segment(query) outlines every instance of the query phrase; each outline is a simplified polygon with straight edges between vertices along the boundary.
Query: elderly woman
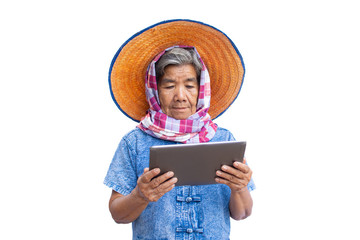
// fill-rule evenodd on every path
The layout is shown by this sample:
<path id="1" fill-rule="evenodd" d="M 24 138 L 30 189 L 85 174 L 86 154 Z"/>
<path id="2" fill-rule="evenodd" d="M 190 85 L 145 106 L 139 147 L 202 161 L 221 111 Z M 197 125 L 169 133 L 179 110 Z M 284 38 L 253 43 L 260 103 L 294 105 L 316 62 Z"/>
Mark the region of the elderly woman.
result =
<path id="1" fill-rule="evenodd" d="M 160 175 L 160 169 L 156 168 L 149 171 L 149 150 L 151 146 L 162 145 L 210 142 L 235 141 L 234 137 L 228 130 L 218 127 L 212 120 L 208 113 L 210 105 L 210 76 L 204 63 L 194 47 L 186 46 L 174 46 L 160 52 L 152 61 L 147 68 L 145 88 L 149 109 L 138 126 L 123 137 L 114 156 L 104 183 L 113 189 L 109 204 L 109 208 L 113 218 L 118 223 L 133 223 L 133 239 L 229 239 L 230 229 L 230 216 L 234 219 L 239 220 L 247 217 L 251 214 L 252 206 L 252 199 L 249 191 L 255 188 L 251 178 L 252 172 L 246 163 L 234 162 L 233 166 L 223 166 L 216 172 L 218 184 L 191 186 L 176 186 L 177 180 L 172 171 Z M 166 25 L 164 29 L 171 29 L 176 26 L 190 23 L 197 27 L 211 28 L 196 21 L 177 21 L 166 22 L 174 25 Z M 151 28 L 164 27 L 162 23 Z M 114 98 L 117 103 L 121 102 L 120 98 Z M 186 25 L 187 30 L 193 26 Z"/>

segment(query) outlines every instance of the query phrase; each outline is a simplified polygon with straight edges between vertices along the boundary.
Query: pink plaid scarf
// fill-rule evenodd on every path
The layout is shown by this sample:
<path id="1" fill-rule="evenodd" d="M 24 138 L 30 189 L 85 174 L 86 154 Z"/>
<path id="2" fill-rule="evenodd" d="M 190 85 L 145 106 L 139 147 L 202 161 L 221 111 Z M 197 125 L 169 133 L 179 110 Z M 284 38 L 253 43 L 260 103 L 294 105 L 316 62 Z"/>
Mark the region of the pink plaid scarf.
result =
<path id="1" fill-rule="evenodd" d="M 146 116 L 142 118 L 141 122 L 137 127 L 139 128 L 148 134 L 154 137 L 166 140 L 185 143 L 198 143 L 210 141 L 214 136 L 217 129 L 217 124 L 213 123 L 209 114 L 207 113 L 210 106 L 210 97 L 211 93 L 210 88 L 210 78 L 205 65 L 194 47 L 186 46 L 174 46 L 165 50 L 155 57 L 155 58 L 150 64 L 147 72 L 145 85 L 147 100 L 150 106 Z M 203 67 L 201 72 L 200 81 L 199 93 L 197 105 L 197 111 L 187 119 L 183 120 L 178 120 L 168 116 L 162 112 L 158 95 L 156 77 L 155 64 L 164 53 L 174 47 L 189 48 L 193 48 L 199 57 Z"/>

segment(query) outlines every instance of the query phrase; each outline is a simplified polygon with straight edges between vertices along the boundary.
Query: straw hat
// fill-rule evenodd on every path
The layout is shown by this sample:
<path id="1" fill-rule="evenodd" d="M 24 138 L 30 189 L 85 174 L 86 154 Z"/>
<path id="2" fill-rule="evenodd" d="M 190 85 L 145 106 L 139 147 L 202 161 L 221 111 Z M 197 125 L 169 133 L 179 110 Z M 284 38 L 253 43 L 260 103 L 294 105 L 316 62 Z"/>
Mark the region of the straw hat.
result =
<path id="1" fill-rule="evenodd" d="M 155 56 L 164 50 L 172 46 L 181 45 L 194 46 L 205 64 L 209 72 L 211 83 L 211 102 L 209 112 L 212 119 L 214 119 L 223 113 L 233 102 L 239 94 L 243 81 L 245 70 L 242 58 L 238 50 L 234 44 L 226 35 L 216 28 L 200 22 L 189 20 L 170 20 L 155 24 L 139 32 L 134 35 L 122 45 L 115 55 L 111 64 L 109 75 L 109 81 L 111 94 L 114 101 L 121 111 L 126 115 L 135 121 L 140 121 L 145 116 L 149 106 L 145 94 L 145 77 L 148 66 Z"/>

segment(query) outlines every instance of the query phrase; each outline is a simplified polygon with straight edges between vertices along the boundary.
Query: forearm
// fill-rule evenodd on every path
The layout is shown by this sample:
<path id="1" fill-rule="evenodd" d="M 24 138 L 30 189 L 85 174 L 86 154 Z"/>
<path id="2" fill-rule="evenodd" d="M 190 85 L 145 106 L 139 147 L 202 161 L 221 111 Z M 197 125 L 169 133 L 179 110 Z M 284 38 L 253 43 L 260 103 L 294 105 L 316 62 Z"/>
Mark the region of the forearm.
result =
<path id="1" fill-rule="evenodd" d="M 253 203 L 250 193 L 247 188 L 246 186 L 245 188 L 239 191 L 232 191 L 229 204 L 230 214 L 233 219 L 237 220 L 241 220 L 247 218 L 251 214 Z"/>
<path id="2" fill-rule="evenodd" d="M 115 222 L 120 223 L 128 223 L 132 222 L 137 219 L 140 215 L 145 209 L 150 202 L 155 202 L 159 200 L 163 195 L 173 189 L 177 180 L 173 172 L 168 172 L 158 176 L 160 172 L 160 168 L 155 168 L 150 171 L 149 168 L 145 168 L 143 174 L 138 178 L 137 185 L 130 194 L 125 196 L 113 191 L 110 199 L 109 206 L 110 211 Z"/>
<path id="3" fill-rule="evenodd" d="M 137 192 L 137 188 L 135 188 L 130 194 L 125 196 L 121 195 L 118 196 L 110 201 L 109 206 L 110 211 L 113 218 L 116 223 L 128 223 L 132 222 L 138 218 L 143 211 L 147 206 L 148 202 L 142 198 L 138 196 Z"/>

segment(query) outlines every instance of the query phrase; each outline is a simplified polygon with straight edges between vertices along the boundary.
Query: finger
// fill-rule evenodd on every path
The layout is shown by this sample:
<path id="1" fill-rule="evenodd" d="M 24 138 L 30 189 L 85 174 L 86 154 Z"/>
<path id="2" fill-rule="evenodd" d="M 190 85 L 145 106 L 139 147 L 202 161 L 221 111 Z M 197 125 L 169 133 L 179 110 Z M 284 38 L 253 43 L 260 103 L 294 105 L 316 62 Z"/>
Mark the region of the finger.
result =
<path id="1" fill-rule="evenodd" d="M 160 199 L 164 194 L 171 190 L 175 187 L 175 183 L 177 182 L 177 178 L 173 178 L 161 184 L 157 187 L 151 190 L 151 195 L 150 193 L 149 199 L 152 201 L 156 201 Z"/>
<path id="2" fill-rule="evenodd" d="M 248 173 L 250 169 L 246 164 L 236 161 L 233 163 L 233 165 L 234 167 L 239 170 L 243 172 L 244 173 Z"/>
<path id="3" fill-rule="evenodd" d="M 155 202 L 159 200 L 163 195 L 172 190 L 175 186 L 175 184 L 173 184 L 168 187 L 164 189 L 158 191 L 150 197 L 150 201 Z"/>
<path id="4" fill-rule="evenodd" d="M 243 173 L 243 174 L 244 175 L 239 178 L 247 179 L 249 182 L 252 176 L 252 171 L 249 166 L 243 163 L 239 162 L 234 162 L 234 167 L 235 167 Z"/>
<path id="5" fill-rule="evenodd" d="M 162 175 L 155 178 L 151 181 L 151 186 L 154 188 L 158 187 L 160 185 L 169 179 L 174 176 L 174 173 L 171 171 L 168 172 L 163 174 Z"/>
<path id="6" fill-rule="evenodd" d="M 243 189 L 247 186 L 246 182 L 243 180 L 241 180 L 239 184 L 236 184 L 225 179 L 221 178 L 215 178 L 215 181 L 219 183 L 224 184 L 237 191 Z"/>
<path id="7" fill-rule="evenodd" d="M 164 192 L 164 194 L 170 191 L 175 187 L 175 183 L 173 184 L 172 184 L 163 190 Z"/>
<path id="8" fill-rule="evenodd" d="M 151 182 L 152 179 L 160 173 L 160 169 L 159 168 L 155 168 L 151 170 L 150 171 L 147 167 L 146 169 L 145 167 L 143 175 L 140 177 L 142 182 L 147 183 Z"/>
<path id="9" fill-rule="evenodd" d="M 240 184 L 242 179 L 241 179 L 238 177 L 234 175 L 226 173 L 227 172 L 223 172 L 218 170 L 216 173 L 216 175 L 232 183 L 236 184 Z"/>
<path id="10" fill-rule="evenodd" d="M 231 175 L 233 175 L 238 178 L 243 178 L 244 174 L 242 171 L 233 167 L 227 166 L 228 165 L 223 165 L 221 168 L 222 171 L 227 173 Z"/>
<path id="11" fill-rule="evenodd" d="M 174 178 L 170 179 L 171 180 L 165 182 L 160 185 L 155 189 L 154 190 L 156 194 L 159 198 L 165 194 L 166 193 L 173 189 L 175 187 L 175 183 L 179 180 L 177 178 Z"/>
<path id="12" fill-rule="evenodd" d="M 169 180 L 164 182 L 160 185 L 159 185 L 158 189 L 159 188 L 162 190 L 168 189 L 170 187 L 175 184 L 178 180 L 176 177 L 173 177 L 173 178 Z"/>
<path id="13" fill-rule="evenodd" d="M 233 188 L 235 184 L 223 178 L 221 178 L 217 177 L 216 179 L 215 177 L 215 181 L 219 183 L 228 185 L 231 189 Z"/>

